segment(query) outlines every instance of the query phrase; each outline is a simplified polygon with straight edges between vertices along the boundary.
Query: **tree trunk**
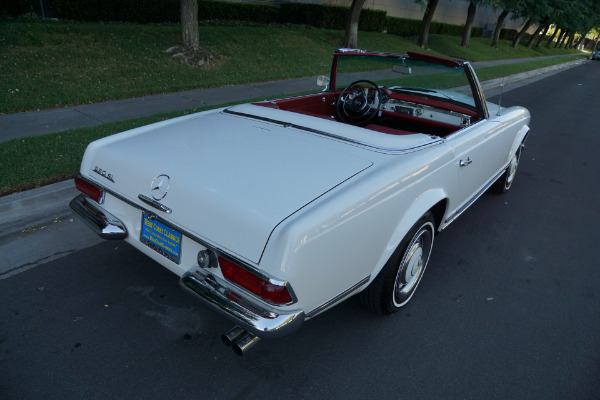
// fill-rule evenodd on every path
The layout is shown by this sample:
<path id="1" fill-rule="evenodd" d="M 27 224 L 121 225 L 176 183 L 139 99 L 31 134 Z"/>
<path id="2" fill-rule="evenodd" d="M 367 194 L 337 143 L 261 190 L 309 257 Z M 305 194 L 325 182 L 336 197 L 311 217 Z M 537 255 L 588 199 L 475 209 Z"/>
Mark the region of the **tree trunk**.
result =
<path id="1" fill-rule="evenodd" d="M 545 26 L 544 29 L 539 37 L 537 42 L 535 48 L 540 48 L 541 44 L 542 41 L 545 37 L 549 29 L 550 25 L 549 24 Z"/>
<path id="2" fill-rule="evenodd" d="M 562 42 L 564 39 L 565 34 L 566 36 L 567 31 L 565 30 L 563 30 L 560 35 L 554 47 L 555 48 L 559 47 L 559 46 Z"/>
<path id="3" fill-rule="evenodd" d="M 347 23 L 346 28 L 344 43 L 344 47 L 357 48 L 358 45 L 357 40 L 359 19 L 361 11 L 366 0 L 353 0 L 350 11 Z"/>
<path id="4" fill-rule="evenodd" d="M 556 27 L 553 34 L 546 44 L 546 48 L 548 48 L 549 49 L 552 43 L 560 30 L 560 28 Z"/>
<path id="5" fill-rule="evenodd" d="M 437 6 L 439 0 L 428 0 L 425 13 L 422 21 L 419 38 L 417 44 L 419 46 L 422 48 L 427 49 L 429 36 L 429 32 L 434 13 Z"/>
<path id="6" fill-rule="evenodd" d="M 181 12 L 181 21 L 183 45 L 187 48 L 195 51 L 200 49 L 199 41 L 198 20 L 198 2 L 195 0 L 180 0 Z"/>
<path id="7" fill-rule="evenodd" d="M 498 43 L 500 35 L 504 21 L 507 16 L 509 12 L 507 10 L 503 10 L 501 14 L 499 15 L 493 36 L 492 47 L 497 48 L 498 48 Z"/>
<path id="8" fill-rule="evenodd" d="M 577 42 L 574 47 L 577 48 L 579 48 L 584 42 L 586 35 L 587 34 L 585 34 L 581 36 Z"/>
<path id="9" fill-rule="evenodd" d="M 475 17 L 477 6 L 473 1 L 470 1 L 469 4 L 467 18 L 463 32 L 462 43 L 461 41 L 461 46 L 465 48 L 469 48 L 471 34 L 473 23 Z"/>
<path id="10" fill-rule="evenodd" d="M 528 19 L 527 21 L 521 30 L 517 35 L 514 40 L 512 46 L 513 48 L 517 48 L 519 43 L 521 39 L 525 34 L 529 28 L 532 24 L 533 23 L 531 19 Z"/>
<path id="11" fill-rule="evenodd" d="M 575 38 L 576 32 L 574 32 L 570 37 L 568 41 L 565 46 L 565 48 L 570 49 L 574 46 L 573 45 Z"/>
<path id="12" fill-rule="evenodd" d="M 536 30 L 534 34 L 530 37 L 527 43 L 526 48 L 530 49 L 533 45 L 533 43 L 540 33 L 544 27 L 541 25 L 539 25 Z"/>

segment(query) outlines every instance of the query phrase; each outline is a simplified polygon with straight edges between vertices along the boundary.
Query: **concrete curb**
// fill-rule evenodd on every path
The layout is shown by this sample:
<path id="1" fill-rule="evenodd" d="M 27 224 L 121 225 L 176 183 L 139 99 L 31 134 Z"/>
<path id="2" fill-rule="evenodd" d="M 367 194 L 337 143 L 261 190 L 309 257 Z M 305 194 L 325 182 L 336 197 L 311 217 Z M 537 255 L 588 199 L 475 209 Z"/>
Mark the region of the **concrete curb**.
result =
<path id="1" fill-rule="evenodd" d="M 6 196 L 0 197 L 0 237 L 6 236 L 19 231 L 60 218 L 70 215 L 69 201 L 79 193 L 75 188 L 73 180 L 68 180 L 38 188 Z"/>
<path id="2" fill-rule="evenodd" d="M 65 218 L 71 214 L 69 203 L 79 192 L 75 189 L 73 180 L 69 180 L 6 196 L 0 198 L 0 238 L 31 227 L 53 221 L 58 218 Z M 506 77 L 493 79 L 482 82 L 485 94 L 489 98 L 498 94 L 503 83 L 505 92 L 530 83 L 539 80 L 586 61 L 584 58 L 573 61 Z"/>

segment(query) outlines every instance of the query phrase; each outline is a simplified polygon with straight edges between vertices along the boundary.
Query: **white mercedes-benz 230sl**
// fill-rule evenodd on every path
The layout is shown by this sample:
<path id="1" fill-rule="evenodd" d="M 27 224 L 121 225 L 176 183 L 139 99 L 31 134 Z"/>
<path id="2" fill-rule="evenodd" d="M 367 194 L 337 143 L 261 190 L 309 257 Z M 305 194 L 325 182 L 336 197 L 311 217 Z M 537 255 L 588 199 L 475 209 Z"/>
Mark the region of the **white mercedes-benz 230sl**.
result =
<path id="1" fill-rule="evenodd" d="M 410 300 L 421 280 L 431 254 L 436 233 L 442 231 L 488 189 L 501 193 L 511 188 L 529 127 L 530 113 L 522 107 L 503 108 L 487 102 L 471 64 L 418 53 L 398 54 L 339 48 L 334 54 L 330 76 L 318 77 L 322 92 L 206 111 L 123 132 L 91 143 L 85 152 L 76 186 L 82 193 L 71 202 L 72 209 L 103 238 L 124 240 L 180 277 L 181 287 L 237 325 L 222 337 L 240 354 L 262 338 L 282 337 L 300 328 L 304 322 L 357 293 L 366 307 L 381 315 L 395 312 Z"/>

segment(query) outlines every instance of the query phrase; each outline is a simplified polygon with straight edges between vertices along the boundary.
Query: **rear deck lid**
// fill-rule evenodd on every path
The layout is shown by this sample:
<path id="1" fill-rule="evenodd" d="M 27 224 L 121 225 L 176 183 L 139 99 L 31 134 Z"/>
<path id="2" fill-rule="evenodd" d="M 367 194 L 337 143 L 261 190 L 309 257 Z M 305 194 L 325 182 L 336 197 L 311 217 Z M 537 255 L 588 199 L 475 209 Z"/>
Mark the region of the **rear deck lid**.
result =
<path id="1" fill-rule="evenodd" d="M 317 198 L 370 166 L 372 162 L 350 145 L 301 130 L 262 120 L 221 112 L 208 112 L 154 125 L 116 135 L 92 144 L 86 153 L 81 172 L 100 181 L 111 190 L 202 239 L 247 260 L 257 263 L 274 228 L 283 220 Z M 168 175 L 170 182 L 167 194 L 160 202 L 172 210 L 171 214 L 161 213 L 139 200 L 138 195 L 152 196 L 151 183 L 158 175 Z M 110 174 L 114 182 L 99 177 L 94 168 Z"/>

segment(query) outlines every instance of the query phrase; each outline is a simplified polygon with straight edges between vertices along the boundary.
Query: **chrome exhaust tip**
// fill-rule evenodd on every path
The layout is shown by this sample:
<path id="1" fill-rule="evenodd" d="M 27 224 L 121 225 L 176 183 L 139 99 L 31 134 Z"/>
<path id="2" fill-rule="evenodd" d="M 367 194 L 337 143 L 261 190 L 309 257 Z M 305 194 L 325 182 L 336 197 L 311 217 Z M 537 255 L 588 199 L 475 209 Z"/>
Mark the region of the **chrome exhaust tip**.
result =
<path id="1" fill-rule="evenodd" d="M 232 348 L 235 354 L 239 356 L 243 356 L 249 349 L 255 345 L 260 341 L 260 337 L 254 335 L 248 332 L 246 332 L 241 336 L 232 344 Z"/>
<path id="2" fill-rule="evenodd" d="M 221 336 L 222 340 L 223 341 L 225 345 L 230 346 L 239 338 L 243 335 L 243 334 L 247 332 L 238 326 L 236 326 Z"/>

